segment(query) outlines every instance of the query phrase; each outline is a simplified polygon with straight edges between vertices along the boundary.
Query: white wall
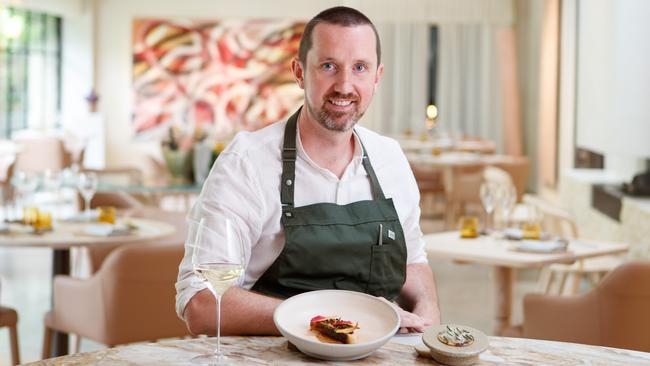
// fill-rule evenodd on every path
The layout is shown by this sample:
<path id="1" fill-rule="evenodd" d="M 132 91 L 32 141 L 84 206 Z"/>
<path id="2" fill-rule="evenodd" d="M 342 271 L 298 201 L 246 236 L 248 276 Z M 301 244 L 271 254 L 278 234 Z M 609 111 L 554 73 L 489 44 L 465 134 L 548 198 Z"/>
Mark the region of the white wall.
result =
<path id="1" fill-rule="evenodd" d="M 650 157 L 650 53 L 650 2 L 643 0 L 592 0 L 579 2 L 577 105 L 576 138 L 578 146 L 590 149 L 605 154 L 605 164 L 607 169 L 611 169 L 628 178 L 642 168 L 640 157 Z"/>

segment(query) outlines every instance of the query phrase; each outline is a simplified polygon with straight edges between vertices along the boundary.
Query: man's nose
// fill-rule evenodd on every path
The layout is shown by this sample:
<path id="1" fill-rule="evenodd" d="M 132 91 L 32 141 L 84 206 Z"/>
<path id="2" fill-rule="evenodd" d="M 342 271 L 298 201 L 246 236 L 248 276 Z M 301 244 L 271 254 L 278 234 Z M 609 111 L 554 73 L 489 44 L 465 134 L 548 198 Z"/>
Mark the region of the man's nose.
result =
<path id="1" fill-rule="evenodd" d="M 342 94 L 347 94 L 353 92 L 352 81 L 352 76 L 350 70 L 344 69 L 337 73 L 337 76 L 335 84 L 335 91 Z"/>

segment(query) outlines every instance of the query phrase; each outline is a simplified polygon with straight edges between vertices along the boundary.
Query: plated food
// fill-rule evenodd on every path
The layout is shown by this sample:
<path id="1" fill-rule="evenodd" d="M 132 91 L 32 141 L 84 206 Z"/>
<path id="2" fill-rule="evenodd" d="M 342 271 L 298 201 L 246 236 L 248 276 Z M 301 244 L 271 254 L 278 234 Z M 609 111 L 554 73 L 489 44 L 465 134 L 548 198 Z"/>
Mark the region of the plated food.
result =
<path id="1" fill-rule="evenodd" d="M 370 355 L 391 339 L 398 329 L 400 321 L 399 315 L 393 306 L 389 303 L 376 297 L 364 293 L 342 290 L 319 290 L 307 292 L 288 298 L 276 308 L 273 319 L 277 328 L 284 337 L 301 352 L 312 357 L 333 361 L 346 361 L 360 359 Z M 330 340 L 311 329 L 312 321 L 316 315 L 320 315 L 324 318 L 334 318 L 342 322 L 337 325 L 344 330 L 346 339 L 350 338 L 351 343 L 344 343 L 340 341 Z M 353 337 L 349 337 L 349 333 L 345 332 L 353 331 Z"/>
<path id="2" fill-rule="evenodd" d="M 339 317 L 333 316 L 328 317 L 320 315 L 317 315 L 310 320 L 310 329 L 317 334 L 319 340 L 326 343 L 339 343 L 348 344 L 355 343 L 354 331 L 360 329 L 358 323 L 354 323 L 350 321 L 343 320 Z"/>

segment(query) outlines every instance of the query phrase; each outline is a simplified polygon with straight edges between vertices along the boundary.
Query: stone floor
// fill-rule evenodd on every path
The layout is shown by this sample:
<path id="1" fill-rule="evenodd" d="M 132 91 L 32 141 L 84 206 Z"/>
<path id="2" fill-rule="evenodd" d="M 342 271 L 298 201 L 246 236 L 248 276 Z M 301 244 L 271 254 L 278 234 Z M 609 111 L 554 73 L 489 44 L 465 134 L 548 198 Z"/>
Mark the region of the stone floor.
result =
<path id="1" fill-rule="evenodd" d="M 43 316 L 50 306 L 50 287 L 43 285 L 49 283 L 51 267 L 51 252 L 46 249 L 18 249 L 0 248 L 0 274 L 2 286 L 0 293 L 0 303 L 17 309 L 19 313 L 19 337 L 22 362 L 36 361 L 40 359 L 43 331 Z M 469 325 L 490 334 L 492 328 L 493 300 L 493 292 L 490 267 L 480 265 L 456 264 L 443 260 L 429 259 L 437 283 L 443 322 Z M 523 294 L 534 290 L 537 273 L 533 271 L 519 273 L 515 290 L 514 321 L 518 322 L 521 318 L 521 299 Z M 8 329 L 0 329 L 0 365 L 9 365 L 10 361 Z M 442 220 L 422 220 L 422 228 L 425 233 L 435 232 L 443 230 Z M 103 348 L 104 346 L 85 340 L 81 342 L 81 351 L 90 351 Z"/>

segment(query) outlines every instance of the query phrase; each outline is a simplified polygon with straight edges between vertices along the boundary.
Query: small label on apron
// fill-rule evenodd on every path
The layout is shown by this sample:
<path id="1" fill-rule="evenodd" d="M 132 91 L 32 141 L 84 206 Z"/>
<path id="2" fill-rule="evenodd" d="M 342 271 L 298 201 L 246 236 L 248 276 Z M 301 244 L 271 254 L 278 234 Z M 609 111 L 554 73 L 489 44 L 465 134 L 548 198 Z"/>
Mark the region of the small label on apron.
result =
<path id="1" fill-rule="evenodd" d="M 395 232 L 389 229 L 387 234 L 388 236 L 391 240 L 395 240 Z"/>

